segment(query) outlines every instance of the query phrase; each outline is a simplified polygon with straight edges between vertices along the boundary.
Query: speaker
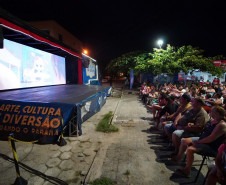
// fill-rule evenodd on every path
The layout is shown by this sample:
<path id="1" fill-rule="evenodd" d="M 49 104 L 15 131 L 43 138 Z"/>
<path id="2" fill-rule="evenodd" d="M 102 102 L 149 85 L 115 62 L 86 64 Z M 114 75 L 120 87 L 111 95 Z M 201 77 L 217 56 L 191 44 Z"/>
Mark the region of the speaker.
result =
<path id="1" fill-rule="evenodd" d="M 3 49 L 4 45 L 3 47 L 3 41 L 4 39 L 3 34 L 3 30 L 1 24 L 0 26 L 0 49 Z"/>

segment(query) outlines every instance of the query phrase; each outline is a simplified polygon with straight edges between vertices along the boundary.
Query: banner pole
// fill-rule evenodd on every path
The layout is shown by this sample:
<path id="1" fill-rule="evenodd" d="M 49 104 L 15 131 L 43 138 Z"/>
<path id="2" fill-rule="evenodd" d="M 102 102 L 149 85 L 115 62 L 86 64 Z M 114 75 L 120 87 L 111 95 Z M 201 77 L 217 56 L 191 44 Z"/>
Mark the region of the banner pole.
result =
<path id="1" fill-rule="evenodd" d="M 14 134 L 12 132 L 9 137 L 9 141 L 11 145 L 13 153 L 15 166 L 16 170 L 16 175 L 17 177 L 14 183 L 14 185 L 26 185 L 28 184 L 27 180 L 23 179 L 20 175 L 19 167 L 18 163 L 18 159 L 16 151 L 15 142 L 13 138 Z"/>
<path id="2" fill-rule="evenodd" d="M 59 136 L 58 143 L 59 146 L 65 146 L 67 143 L 64 138 L 63 133 L 63 123 L 64 125 L 63 120 L 63 112 L 61 112 L 61 135 Z"/>

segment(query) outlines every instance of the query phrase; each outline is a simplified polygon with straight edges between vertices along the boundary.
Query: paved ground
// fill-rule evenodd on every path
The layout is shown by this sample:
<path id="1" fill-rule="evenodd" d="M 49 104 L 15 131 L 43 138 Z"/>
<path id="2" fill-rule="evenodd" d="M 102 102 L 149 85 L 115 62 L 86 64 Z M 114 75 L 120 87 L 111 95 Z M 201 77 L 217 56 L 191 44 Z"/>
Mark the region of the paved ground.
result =
<path id="1" fill-rule="evenodd" d="M 19 161 L 26 166 L 20 168 L 22 177 L 27 180 L 29 185 L 39 185 L 64 184 L 62 181 L 66 182 L 71 185 L 82 184 L 87 184 L 91 181 L 102 176 L 110 178 L 118 185 L 126 185 L 179 184 L 196 184 L 192 182 L 201 161 L 200 156 L 196 156 L 194 166 L 192 170 L 192 178 L 182 179 L 172 174 L 175 169 L 184 165 L 184 163 L 170 163 L 166 161 L 167 157 L 170 152 L 164 152 L 159 149 L 167 145 L 166 141 L 157 138 L 161 135 L 161 132 L 155 132 L 149 133 L 148 128 L 154 123 L 150 121 L 152 117 L 145 107 L 140 101 L 136 91 L 124 90 L 120 99 L 121 89 L 119 86 L 115 86 L 113 96 L 108 98 L 102 110 L 82 124 L 83 135 L 78 137 L 70 138 L 65 138 L 68 144 L 64 147 L 60 147 L 56 145 L 37 145 L 21 143 L 16 143 Z M 10 160 L 12 153 L 7 142 L 1 140 L 0 145 L 0 185 L 6 185 L 13 184 L 16 178 L 14 165 Z M 119 132 L 115 133 L 101 133 L 95 131 L 96 126 L 103 115 L 112 110 L 115 114 L 112 123 L 119 127 Z M 206 166 L 204 166 L 197 184 L 202 184 L 206 171 Z"/>

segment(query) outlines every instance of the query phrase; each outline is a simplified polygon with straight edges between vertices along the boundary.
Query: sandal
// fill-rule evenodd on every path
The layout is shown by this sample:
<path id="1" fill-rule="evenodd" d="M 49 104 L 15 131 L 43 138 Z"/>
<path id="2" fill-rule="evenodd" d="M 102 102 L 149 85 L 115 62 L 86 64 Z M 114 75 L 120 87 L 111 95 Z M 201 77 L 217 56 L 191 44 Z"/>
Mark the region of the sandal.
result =
<path id="1" fill-rule="evenodd" d="M 183 171 L 183 169 L 178 169 L 175 171 L 175 175 L 176 174 L 182 177 L 189 178 L 190 176 L 190 174 Z"/>

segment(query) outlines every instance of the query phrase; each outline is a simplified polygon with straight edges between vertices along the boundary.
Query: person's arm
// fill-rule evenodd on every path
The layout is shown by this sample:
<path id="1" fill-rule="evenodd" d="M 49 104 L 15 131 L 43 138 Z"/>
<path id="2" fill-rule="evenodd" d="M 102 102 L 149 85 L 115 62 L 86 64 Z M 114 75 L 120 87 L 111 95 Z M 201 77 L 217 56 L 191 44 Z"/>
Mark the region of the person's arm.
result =
<path id="1" fill-rule="evenodd" d="M 196 118 L 195 123 L 187 123 L 189 124 L 185 127 L 185 131 L 186 130 L 190 132 L 198 133 L 202 132 L 204 128 L 206 123 L 208 120 L 206 120 L 204 115 L 202 114 L 201 114 Z"/>
<path id="2" fill-rule="evenodd" d="M 193 123 L 188 123 L 188 124 L 185 128 L 185 130 L 191 132 L 195 133 L 199 133 L 202 132 L 205 124 L 203 126 L 200 124 L 197 125 Z"/>
<path id="3" fill-rule="evenodd" d="M 221 121 L 214 129 L 211 134 L 212 135 L 207 136 L 207 137 L 197 141 L 197 143 L 201 143 L 199 144 L 203 143 L 205 144 L 206 143 L 210 143 L 214 141 L 221 136 L 226 133 L 226 123 L 223 121 Z"/>
<path id="4" fill-rule="evenodd" d="M 217 99 L 214 103 L 216 105 L 221 105 L 222 104 L 222 100 L 221 99 Z"/>
<path id="5" fill-rule="evenodd" d="M 180 112 L 176 117 L 174 121 L 174 126 L 177 126 L 178 121 L 182 116 Z"/>
<path id="6" fill-rule="evenodd" d="M 222 104 L 222 100 L 220 99 L 219 99 L 215 101 L 206 100 L 204 100 L 212 105 L 221 105 Z"/>
<path id="7" fill-rule="evenodd" d="M 180 106 L 175 113 L 172 114 L 168 116 L 167 117 L 168 120 L 172 120 L 174 118 L 180 113 L 181 113 L 184 108 L 185 107 L 182 107 Z"/>

